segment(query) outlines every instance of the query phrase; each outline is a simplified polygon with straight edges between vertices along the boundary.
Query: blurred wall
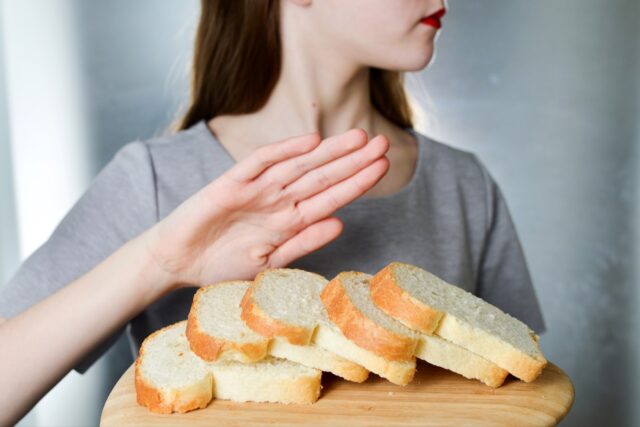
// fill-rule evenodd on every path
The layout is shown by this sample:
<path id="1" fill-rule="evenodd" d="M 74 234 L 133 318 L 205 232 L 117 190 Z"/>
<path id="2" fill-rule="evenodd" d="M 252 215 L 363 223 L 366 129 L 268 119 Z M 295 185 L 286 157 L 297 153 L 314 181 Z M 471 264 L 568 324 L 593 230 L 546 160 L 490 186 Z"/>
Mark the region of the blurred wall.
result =
<path id="1" fill-rule="evenodd" d="M 163 133 L 187 96 L 186 64 L 190 58 L 192 29 L 198 10 L 198 1 L 113 0 L 106 2 L 79 0 L 0 0 L 0 174 L 0 229 L 2 240 L 0 272 L 4 284 L 20 262 L 46 240 L 56 225 L 89 185 L 91 180 L 121 146 L 133 140 Z M 83 376 L 72 372 L 39 403 L 20 425 L 56 426 L 78 426 L 97 425 L 104 400 L 122 372 L 133 360 L 125 338 L 121 340 Z"/>
<path id="2" fill-rule="evenodd" d="M 413 84 L 429 111 L 428 132 L 439 139 L 479 154 L 503 189 L 522 240 L 549 330 L 541 338 L 543 352 L 573 378 L 576 389 L 576 402 L 564 426 L 640 425 L 638 412 L 640 343 L 638 311 L 639 179 L 639 92 L 640 2 L 633 0 L 592 0 L 536 1 L 515 0 L 451 1 L 433 66 L 421 75 L 421 86 Z"/>
<path id="3" fill-rule="evenodd" d="M 19 260 L 19 256 L 14 197 L 13 170 L 11 161 L 12 151 L 9 143 L 10 137 L 8 122 L 8 117 L 6 79 L 4 61 L 4 53 L 3 30 L 0 25 L 0 240 L 1 244 L 0 249 L 0 283 L 5 283 L 9 278 L 9 271 L 15 267 Z M 0 3 L 0 23 L 3 15 L 2 7 Z"/>
<path id="4" fill-rule="evenodd" d="M 633 0 L 565 0 L 561 2 L 512 0 L 450 1 L 434 63 L 426 70 L 408 75 L 409 88 L 428 114 L 420 130 L 444 142 L 478 153 L 503 189 L 527 255 L 549 331 L 541 336 L 544 353 L 571 376 L 576 386 L 576 403 L 562 426 L 640 425 L 640 414 L 633 404 L 638 399 L 640 375 L 635 361 L 640 358 L 638 303 L 638 203 L 640 196 L 638 181 L 640 35 L 637 23 L 640 3 Z M 57 222 L 119 147 L 132 140 L 162 133 L 186 98 L 186 71 L 198 1 L 166 1 L 0 0 L 0 231 L 2 235 L 2 276 L 4 280 L 21 259 L 46 239 Z M 41 402 L 23 425 L 96 425 L 106 395 L 123 369 L 132 361 L 122 340 L 84 376 L 72 373 Z"/>

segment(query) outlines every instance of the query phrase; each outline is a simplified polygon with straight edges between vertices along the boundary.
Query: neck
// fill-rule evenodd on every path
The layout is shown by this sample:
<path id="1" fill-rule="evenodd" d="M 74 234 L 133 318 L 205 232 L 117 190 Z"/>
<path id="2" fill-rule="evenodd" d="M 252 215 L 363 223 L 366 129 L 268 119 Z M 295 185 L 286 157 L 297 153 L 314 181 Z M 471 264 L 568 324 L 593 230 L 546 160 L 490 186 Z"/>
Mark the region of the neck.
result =
<path id="1" fill-rule="evenodd" d="M 356 127 L 362 128 L 372 135 L 380 121 L 380 116 L 371 105 L 369 87 L 369 70 L 364 68 L 341 73 L 336 70 L 324 69 L 318 64 L 310 67 L 305 66 L 304 61 L 298 58 L 295 62 L 289 61 L 268 102 L 260 113 L 272 123 L 271 127 L 277 131 L 275 136 L 284 137 L 318 131 L 323 138 L 335 135 Z"/>
<path id="2" fill-rule="evenodd" d="M 314 29 L 306 25 L 305 21 L 295 16 L 296 8 L 284 8 L 282 27 L 283 58 L 280 77 L 268 101 L 261 110 L 249 114 L 215 117 L 208 124 L 220 140 L 224 140 L 227 146 L 242 145 L 245 150 L 291 137 L 316 131 L 324 138 L 344 132 L 352 128 L 363 128 L 368 134 L 370 139 L 379 134 L 397 132 L 396 128 L 373 107 L 370 100 L 370 82 L 369 67 L 355 62 L 350 58 L 321 44 L 323 38 L 313 37 Z M 289 31 L 297 37 L 287 37 Z M 259 141 L 255 136 L 260 135 Z"/>

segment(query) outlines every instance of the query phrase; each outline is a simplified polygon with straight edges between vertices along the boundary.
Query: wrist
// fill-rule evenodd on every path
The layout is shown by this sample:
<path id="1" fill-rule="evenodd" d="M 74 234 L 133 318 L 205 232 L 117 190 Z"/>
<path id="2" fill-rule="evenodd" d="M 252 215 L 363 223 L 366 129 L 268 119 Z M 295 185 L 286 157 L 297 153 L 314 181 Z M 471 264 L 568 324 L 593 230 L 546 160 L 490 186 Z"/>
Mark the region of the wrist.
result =
<path id="1" fill-rule="evenodd" d="M 180 282 L 177 276 L 163 268 L 162 264 L 155 255 L 155 248 L 158 243 L 152 227 L 139 235 L 130 242 L 136 248 L 136 252 L 140 257 L 140 272 L 142 282 L 146 284 L 148 294 L 154 301 L 163 295 L 176 289 Z"/>

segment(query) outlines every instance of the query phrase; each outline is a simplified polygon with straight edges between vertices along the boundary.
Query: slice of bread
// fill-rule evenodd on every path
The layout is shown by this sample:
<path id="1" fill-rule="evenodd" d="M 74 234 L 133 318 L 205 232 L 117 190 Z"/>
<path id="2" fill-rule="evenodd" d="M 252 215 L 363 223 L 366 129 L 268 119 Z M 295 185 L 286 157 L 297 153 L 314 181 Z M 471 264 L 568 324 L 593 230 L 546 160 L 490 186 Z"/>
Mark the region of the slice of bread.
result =
<path id="1" fill-rule="evenodd" d="M 213 375 L 213 394 L 216 398 L 231 400 L 238 402 L 267 402 L 308 404 L 316 402 L 320 394 L 322 371 L 287 360 L 268 356 L 257 362 L 249 364 L 230 361 L 221 361 L 212 363 L 211 368 Z"/>
<path id="2" fill-rule="evenodd" d="M 241 303 L 243 320 L 251 329 L 264 336 L 272 339 L 268 350 L 270 354 L 315 368 L 330 372 L 350 381 L 362 382 L 367 379 L 369 371 L 360 365 L 335 353 L 333 348 L 321 347 L 313 339 L 317 326 L 327 319 L 319 295 L 327 280 L 320 275 L 297 269 L 277 268 L 263 271 L 256 276 L 251 287 L 244 296 Z"/>
<path id="3" fill-rule="evenodd" d="M 163 328 L 149 335 L 143 342 L 140 348 L 139 355 L 135 363 L 135 385 L 138 404 L 146 406 L 153 412 L 165 413 L 178 412 L 182 413 L 192 410 L 206 407 L 213 397 L 213 377 L 205 362 L 189 350 L 189 345 L 185 335 L 186 322 L 183 321 Z"/>
<path id="4" fill-rule="evenodd" d="M 186 334 L 193 352 L 207 361 L 226 360 L 235 360 L 248 363 L 263 359 L 267 354 L 269 339 L 257 334 L 244 323 L 241 318 L 241 310 L 239 304 L 244 294 L 251 285 L 251 281 L 228 281 L 200 288 L 196 293 L 189 313 Z"/>
<path id="5" fill-rule="evenodd" d="M 313 342 L 306 346 L 291 344 L 284 339 L 279 338 L 275 338 L 270 342 L 269 354 L 273 356 L 293 361 L 313 368 L 332 373 L 349 381 L 360 383 L 365 381 L 368 377 L 369 371 L 360 365 L 336 354 Z"/>
<path id="6" fill-rule="evenodd" d="M 420 340 L 415 353 L 416 357 L 429 363 L 449 370 L 457 373 L 469 379 L 476 379 L 491 387 L 496 388 L 501 386 L 504 382 L 508 374 L 508 371 L 474 353 L 435 335 L 420 334 Z"/>
<path id="7" fill-rule="evenodd" d="M 369 281 L 372 276 L 363 272 L 352 271 L 340 273 L 326 285 L 321 294 L 321 299 L 331 322 L 336 325 L 344 337 L 349 340 L 359 348 L 378 356 L 378 362 L 382 362 L 387 368 L 382 370 L 363 361 L 364 366 L 395 383 L 404 385 L 411 381 L 415 372 L 415 360 L 414 353 L 418 343 L 418 334 L 398 322 L 378 308 L 371 299 L 369 287 Z M 357 350 L 350 345 L 352 352 Z M 391 371 L 396 375 L 390 376 Z"/>
<path id="8" fill-rule="evenodd" d="M 327 282 L 326 278 L 318 274 L 298 269 L 280 268 L 263 270 L 255 277 L 252 288 L 246 292 L 242 302 L 242 318 L 250 328 L 265 336 L 285 338 L 290 344 L 305 345 L 310 343 L 318 323 L 322 316 L 322 305 L 318 297 Z"/>
<path id="9" fill-rule="evenodd" d="M 495 388 L 501 386 L 508 375 L 508 371 L 470 351 L 438 336 L 432 335 L 443 316 L 443 312 L 419 310 L 420 302 L 407 293 L 402 293 L 400 288 L 393 286 L 380 286 L 388 279 L 387 276 L 392 272 L 383 269 L 380 274 L 372 278 L 370 289 L 374 303 L 389 315 L 419 333 L 419 342 L 415 354 L 418 358 L 434 365 L 450 370 L 470 379 L 477 379 L 487 385 Z"/>
<path id="10" fill-rule="evenodd" d="M 538 377 L 547 362 L 539 347 L 538 337 L 527 325 L 476 296 L 456 286 L 450 284 L 419 267 L 405 263 L 393 262 L 374 275 L 371 282 L 371 297 L 380 308 L 408 326 L 429 334 L 434 334 L 470 351 L 497 365 L 523 381 L 530 382 Z"/>
<path id="11" fill-rule="evenodd" d="M 416 368 L 416 363 L 415 358 L 408 361 L 391 361 L 368 350 L 357 345 L 352 341 L 345 337 L 339 329 L 334 325 L 327 323 L 320 323 L 314 336 L 314 341 L 320 346 L 334 350 L 338 354 L 348 360 L 355 362 L 369 370 L 397 385 L 405 385 L 411 382 L 415 374 Z"/>
<path id="12" fill-rule="evenodd" d="M 418 337 L 416 333 L 389 316 L 374 304 L 371 298 L 369 283 L 372 276 L 363 272 L 352 271 L 340 273 L 327 284 L 321 295 L 321 299 L 326 309 L 329 319 L 336 324 L 345 336 L 361 347 L 390 360 L 408 361 L 412 359 L 418 342 Z"/>
<path id="13" fill-rule="evenodd" d="M 140 405 L 147 406 L 151 411 L 160 413 L 183 412 L 206 407 L 214 397 L 242 402 L 246 401 L 292 403 L 308 404 L 317 401 L 321 388 L 321 371 L 278 358 L 269 357 L 252 364 L 230 361 L 206 362 L 191 351 L 185 333 L 187 321 L 181 321 L 153 333 L 144 340 L 135 364 L 135 384 L 137 401 Z"/>

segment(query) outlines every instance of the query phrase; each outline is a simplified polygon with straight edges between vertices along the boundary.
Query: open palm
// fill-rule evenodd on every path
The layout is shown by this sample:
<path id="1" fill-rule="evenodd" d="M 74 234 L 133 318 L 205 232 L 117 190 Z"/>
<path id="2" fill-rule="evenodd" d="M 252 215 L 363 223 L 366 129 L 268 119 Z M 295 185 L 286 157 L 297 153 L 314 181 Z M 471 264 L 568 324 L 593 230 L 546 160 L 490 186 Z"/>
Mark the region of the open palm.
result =
<path id="1" fill-rule="evenodd" d="M 224 280 L 249 280 L 265 268 L 282 267 L 299 258 L 322 247 L 337 237 L 342 231 L 342 222 L 331 214 L 359 197 L 376 184 L 388 170 L 388 160 L 384 156 L 390 144 L 382 134 L 370 141 L 363 129 L 353 129 L 344 133 L 321 141 L 318 132 L 291 138 L 261 147 L 178 206 L 172 213 L 149 230 L 149 249 L 153 258 L 162 269 L 171 276 L 174 284 L 200 286 Z"/>

